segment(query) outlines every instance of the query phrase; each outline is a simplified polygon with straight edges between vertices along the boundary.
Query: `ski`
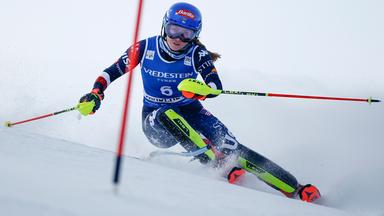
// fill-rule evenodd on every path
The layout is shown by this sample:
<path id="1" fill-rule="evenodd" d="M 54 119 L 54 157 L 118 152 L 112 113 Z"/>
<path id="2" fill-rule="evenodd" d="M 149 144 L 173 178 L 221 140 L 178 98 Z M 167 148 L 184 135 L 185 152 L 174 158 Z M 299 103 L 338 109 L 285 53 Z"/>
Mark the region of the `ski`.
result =
<path id="1" fill-rule="evenodd" d="M 186 157 L 194 157 L 204 153 L 210 149 L 206 146 L 206 147 L 201 148 L 197 150 L 189 152 L 178 152 L 162 150 L 157 150 L 150 153 L 149 156 L 151 158 L 164 155 L 172 155 Z"/>

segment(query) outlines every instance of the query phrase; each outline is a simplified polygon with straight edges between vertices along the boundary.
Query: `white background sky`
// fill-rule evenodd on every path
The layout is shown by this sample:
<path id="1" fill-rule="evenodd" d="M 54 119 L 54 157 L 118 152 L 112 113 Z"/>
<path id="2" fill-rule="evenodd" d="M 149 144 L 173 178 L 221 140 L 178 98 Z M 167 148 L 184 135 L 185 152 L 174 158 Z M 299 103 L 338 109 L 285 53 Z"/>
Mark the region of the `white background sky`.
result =
<path id="1" fill-rule="evenodd" d="M 216 64 L 225 88 L 229 90 L 247 90 L 251 91 L 353 97 L 384 99 L 384 24 L 384 1 L 376 0 L 313 0 L 227 1 L 211 0 L 207 1 L 189 1 L 200 8 L 203 16 L 203 30 L 200 37 L 209 50 L 220 52 L 223 56 Z M 17 121 L 74 106 L 82 95 L 90 91 L 94 81 L 104 68 L 112 64 L 132 42 L 133 21 L 136 15 L 136 1 L 110 0 L 75 0 L 59 1 L 37 0 L 31 1 L 21 0 L 7 1 L 1 0 L 0 5 L 0 91 L 3 95 L 0 110 L 0 121 Z M 372 181 L 382 182 L 384 178 L 380 170 L 384 170 L 382 131 L 384 119 L 384 103 L 368 105 L 364 103 L 316 101 L 223 95 L 203 103 L 207 108 L 227 125 L 242 143 L 269 157 L 304 181 L 314 182 L 337 203 L 340 196 L 349 194 L 334 194 L 333 188 L 343 187 L 343 191 L 354 191 L 365 195 L 370 192 L 365 175 Z M 19 129 L 77 142 L 104 149 L 115 150 L 116 146 L 126 82 L 124 77 L 113 83 L 108 89 L 100 110 L 93 116 L 78 120 L 75 112 L 17 126 Z M 139 71 L 136 69 L 131 105 L 128 140 L 125 153 L 133 155 L 146 155 L 153 148 L 141 132 L 142 89 Z M 159 34 L 164 13 L 174 1 L 146 0 L 144 8 L 140 39 Z M 354 210 L 359 198 L 349 203 L 342 203 Z M 378 190 L 372 187 L 372 194 Z M 320 183 L 315 179 L 324 179 Z M 383 202 L 380 198 L 376 202 Z"/>

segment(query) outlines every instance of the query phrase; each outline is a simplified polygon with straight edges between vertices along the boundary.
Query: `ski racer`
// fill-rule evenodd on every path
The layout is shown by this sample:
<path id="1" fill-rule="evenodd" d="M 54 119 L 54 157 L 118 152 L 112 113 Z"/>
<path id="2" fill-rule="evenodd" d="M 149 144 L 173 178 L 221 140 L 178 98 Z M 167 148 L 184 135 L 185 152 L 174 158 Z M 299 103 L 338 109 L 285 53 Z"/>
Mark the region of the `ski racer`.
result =
<path id="1" fill-rule="evenodd" d="M 193 5 L 186 3 L 176 3 L 169 8 L 163 19 L 161 35 L 148 38 L 127 49 L 121 57 L 109 67 L 104 70 L 94 83 L 92 91 L 80 98 L 80 103 L 94 101 L 94 107 L 90 110 L 79 110 L 84 115 L 94 114 L 98 109 L 104 97 L 104 92 L 111 83 L 126 73 L 126 68 L 130 63 L 135 67 L 140 63 L 144 92 L 142 115 L 142 128 L 145 135 L 152 144 L 160 148 L 168 148 L 179 143 L 189 152 L 205 149 L 201 154 L 194 156 L 202 163 L 217 166 L 221 166 L 231 160 L 233 165 L 227 176 L 229 182 L 234 183 L 247 171 L 253 173 L 260 179 L 289 197 L 293 198 L 298 196 L 304 201 L 311 202 L 319 198 L 320 194 L 317 188 L 311 184 L 303 185 L 299 184 L 295 177 L 268 159 L 239 143 L 235 137 L 219 119 L 203 107 L 200 100 L 215 98 L 219 94 L 208 94 L 194 88 L 195 84 L 202 84 L 195 79 L 200 75 L 206 87 L 218 91 L 222 90 L 222 84 L 214 63 L 221 55 L 209 51 L 199 40 L 199 35 L 202 29 L 202 17 L 200 11 Z M 138 62 L 129 62 L 133 48 L 138 50 Z M 187 79 L 187 83 L 183 87 L 183 91 L 179 91 L 178 86 Z"/>

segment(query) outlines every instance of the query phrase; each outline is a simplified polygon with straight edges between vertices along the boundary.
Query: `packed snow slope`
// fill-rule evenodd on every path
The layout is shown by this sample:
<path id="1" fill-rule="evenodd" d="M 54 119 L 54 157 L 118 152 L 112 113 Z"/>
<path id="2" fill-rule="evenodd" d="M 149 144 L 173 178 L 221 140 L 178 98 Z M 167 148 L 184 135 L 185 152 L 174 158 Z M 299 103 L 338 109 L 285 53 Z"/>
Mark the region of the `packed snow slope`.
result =
<path id="1" fill-rule="evenodd" d="M 214 171 L 195 163 L 177 165 L 174 158 L 164 158 L 160 161 L 144 161 L 128 157 L 124 158 L 123 174 L 119 188 L 118 193 L 114 193 L 111 181 L 112 168 L 114 156 L 111 152 L 65 141 L 27 133 L 17 130 L 0 130 L 1 143 L 0 148 L 0 215 L 14 216 L 23 215 L 35 216 L 50 215 L 60 216 L 81 215 L 162 215 L 183 215 L 187 216 L 206 215 L 351 215 L 348 213 L 324 206 L 305 203 L 298 200 L 292 200 L 282 196 L 263 192 L 250 188 L 230 185 Z"/>

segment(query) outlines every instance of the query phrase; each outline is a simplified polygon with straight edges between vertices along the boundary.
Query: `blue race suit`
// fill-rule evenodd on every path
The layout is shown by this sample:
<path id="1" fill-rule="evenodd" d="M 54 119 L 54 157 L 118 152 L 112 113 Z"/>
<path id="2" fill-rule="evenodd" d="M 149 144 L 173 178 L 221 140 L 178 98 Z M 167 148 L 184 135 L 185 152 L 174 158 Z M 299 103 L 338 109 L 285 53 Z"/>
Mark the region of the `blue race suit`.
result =
<path id="1" fill-rule="evenodd" d="M 203 78 L 204 82 L 214 88 L 222 89 L 222 85 L 212 59 L 205 47 L 192 43 L 176 59 L 168 54 L 164 47 L 166 43 L 163 38 L 159 36 L 155 36 L 138 42 L 136 46 L 139 52 L 139 62 L 133 65 L 141 64 L 141 72 L 144 90 L 142 117 L 143 131 L 151 143 L 162 148 L 169 148 L 177 143 L 176 139 L 168 132 L 158 120 L 158 116 L 167 109 L 171 108 L 185 119 L 194 129 L 202 134 L 207 138 L 215 145 L 231 148 L 235 148 L 238 144 L 235 138 L 221 121 L 204 108 L 199 100 L 184 98 L 177 89 L 177 85 L 184 79 L 189 78 L 197 78 L 198 74 Z M 93 87 L 103 92 L 109 84 L 121 76 L 126 72 L 125 68 L 129 62 L 129 57 L 132 47 L 130 47 L 119 59 L 102 73 L 97 79 Z M 210 95 L 207 98 L 216 96 Z"/>

